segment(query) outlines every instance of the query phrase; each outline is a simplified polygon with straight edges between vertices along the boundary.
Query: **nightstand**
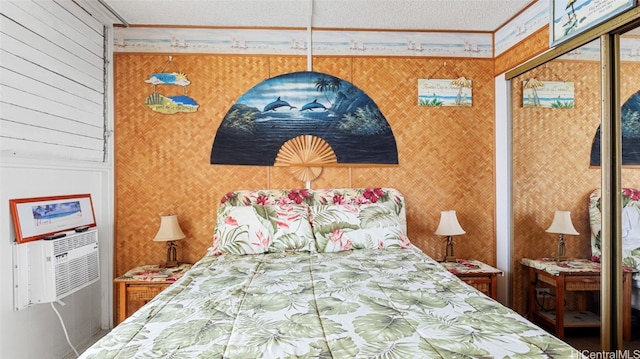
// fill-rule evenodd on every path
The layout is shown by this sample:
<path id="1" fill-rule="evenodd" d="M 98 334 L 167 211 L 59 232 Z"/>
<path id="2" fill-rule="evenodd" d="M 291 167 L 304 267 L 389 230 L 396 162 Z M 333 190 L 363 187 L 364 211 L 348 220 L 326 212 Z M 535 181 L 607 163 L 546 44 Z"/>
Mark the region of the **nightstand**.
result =
<path id="1" fill-rule="evenodd" d="M 577 292 L 600 291 L 600 276 L 601 264 L 587 259 L 570 259 L 559 262 L 552 258 L 529 259 L 524 257 L 520 262 L 528 268 L 529 274 L 528 294 L 529 308 L 529 319 L 533 321 L 537 320 L 555 327 L 555 335 L 562 340 L 564 336 L 564 327 L 600 327 L 600 318 L 598 314 L 588 311 L 584 303 L 580 303 L 577 311 L 565 311 L 565 302 L 566 292 Z M 625 341 L 631 340 L 631 286 L 633 269 L 625 267 L 623 273 L 623 337 Z M 539 305 L 537 299 L 537 289 L 543 287 L 555 289 L 555 307 L 551 310 Z"/>
<path id="2" fill-rule="evenodd" d="M 144 265 L 133 268 L 123 275 L 113 280 L 116 285 L 118 303 L 116 325 L 120 323 L 156 296 L 160 292 L 179 279 L 193 265 L 185 263 L 173 268 L 160 268 L 159 265 Z"/>
<path id="3" fill-rule="evenodd" d="M 502 271 L 477 260 L 461 259 L 457 259 L 457 262 L 441 262 L 440 264 L 463 281 L 493 299 L 497 299 L 497 275 L 503 275 Z"/>

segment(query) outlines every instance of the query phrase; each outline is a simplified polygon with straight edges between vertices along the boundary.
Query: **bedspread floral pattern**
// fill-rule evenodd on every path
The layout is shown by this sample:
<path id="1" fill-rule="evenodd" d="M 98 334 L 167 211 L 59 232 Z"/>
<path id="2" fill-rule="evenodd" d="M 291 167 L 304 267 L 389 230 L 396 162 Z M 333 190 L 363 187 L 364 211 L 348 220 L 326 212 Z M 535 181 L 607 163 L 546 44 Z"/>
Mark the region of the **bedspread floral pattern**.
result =
<path id="1" fill-rule="evenodd" d="M 623 215 L 622 222 L 623 259 L 622 263 L 625 267 L 634 268 L 633 280 L 640 281 L 640 237 L 638 233 L 640 230 L 640 224 L 638 220 L 640 212 L 640 190 L 633 188 L 622 188 L 622 199 Z M 600 262 L 601 252 L 601 229 L 602 219 L 600 201 L 600 189 L 596 189 L 590 194 L 589 208 L 589 212 L 591 232 L 591 239 L 592 261 Z M 629 214 L 636 218 L 631 221 Z M 624 213 L 626 211 L 630 212 Z"/>
<path id="2" fill-rule="evenodd" d="M 512 311 L 478 292 L 467 287 L 437 263 L 414 247 L 406 249 L 368 250 L 323 253 L 299 252 L 236 256 L 206 256 L 178 281 L 118 326 L 81 356 L 81 358 L 152 358 L 157 357 L 188 358 L 444 358 L 492 357 L 497 358 L 581 358 L 580 353 Z"/>

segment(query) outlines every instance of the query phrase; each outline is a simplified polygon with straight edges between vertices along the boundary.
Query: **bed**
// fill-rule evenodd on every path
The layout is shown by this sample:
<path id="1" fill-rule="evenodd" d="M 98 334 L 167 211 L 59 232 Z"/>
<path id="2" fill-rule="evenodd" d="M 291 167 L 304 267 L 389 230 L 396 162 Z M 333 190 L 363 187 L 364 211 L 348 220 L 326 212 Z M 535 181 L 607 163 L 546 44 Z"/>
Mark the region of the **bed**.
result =
<path id="1" fill-rule="evenodd" d="M 407 237 L 404 199 L 401 193 L 391 188 L 355 188 L 349 189 L 235 191 L 224 196 L 218 210 L 212 247 L 184 276 L 123 322 L 82 354 L 81 358 L 344 358 L 579 358 L 581 353 L 460 280 L 412 244 Z"/>
<path id="2" fill-rule="evenodd" d="M 622 209 L 621 228 L 623 265 L 634 270 L 633 277 L 632 300 L 632 307 L 636 309 L 640 310 L 640 190 L 633 188 L 623 188 L 621 193 L 622 205 Z M 599 262 L 601 255 L 601 218 L 602 220 L 600 201 L 601 193 L 600 189 L 596 189 L 590 194 L 589 201 L 589 212 L 591 248 L 593 261 Z"/>

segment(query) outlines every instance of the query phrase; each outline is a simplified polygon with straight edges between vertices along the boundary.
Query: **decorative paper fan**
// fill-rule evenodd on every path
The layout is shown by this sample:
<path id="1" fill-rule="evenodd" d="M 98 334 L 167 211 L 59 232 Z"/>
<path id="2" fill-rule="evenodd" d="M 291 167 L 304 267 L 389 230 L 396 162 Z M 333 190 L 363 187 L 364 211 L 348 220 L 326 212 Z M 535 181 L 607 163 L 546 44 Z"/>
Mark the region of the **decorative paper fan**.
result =
<path id="1" fill-rule="evenodd" d="M 373 99 L 353 84 L 329 74 L 310 71 L 302 71 L 278 75 L 260 82 L 245 93 L 230 107 L 219 126 L 214 139 L 210 157 L 210 164 L 266 166 L 274 166 L 278 152 L 285 141 L 300 136 L 316 136 L 329 143 L 337 159 L 334 163 L 319 166 L 354 165 L 363 166 L 398 165 L 397 145 L 390 125 Z M 280 165 L 312 163 L 321 163 L 324 159 L 319 151 L 311 158 L 304 154 L 293 155 L 283 151 Z"/>
<path id="2" fill-rule="evenodd" d="M 333 150 L 329 144 L 321 138 L 313 135 L 301 135 L 289 140 L 282 145 L 276 157 L 274 166 L 287 166 L 291 167 L 291 171 L 297 179 L 304 181 L 311 181 L 317 178 L 322 172 L 322 167 L 313 167 L 308 165 L 319 165 L 337 163 L 337 159 Z"/>
<path id="3" fill-rule="evenodd" d="M 290 167 L 290 171 L 296 179 L 306 182 L 307 181 L 312 181 L 318 178 L 322 172 L 323 168 L 321 167 Z"/>

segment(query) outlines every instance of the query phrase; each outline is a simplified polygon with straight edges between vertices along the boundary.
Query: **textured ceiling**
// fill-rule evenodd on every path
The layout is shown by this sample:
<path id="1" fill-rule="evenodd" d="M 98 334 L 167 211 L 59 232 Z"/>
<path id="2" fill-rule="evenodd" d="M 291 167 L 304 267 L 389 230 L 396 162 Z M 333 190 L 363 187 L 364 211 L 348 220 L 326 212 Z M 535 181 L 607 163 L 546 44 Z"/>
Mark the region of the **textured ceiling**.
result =
<path id="1" fill-rule="evenodd" d="M 308 27 L 311 19 L 311 26 L 315 28 L 357 29 L 439 30 L 486 31 L 493 32 L 535 0 L 103 0 L 130 25 L 200 26 L 225 27 Z"/>

